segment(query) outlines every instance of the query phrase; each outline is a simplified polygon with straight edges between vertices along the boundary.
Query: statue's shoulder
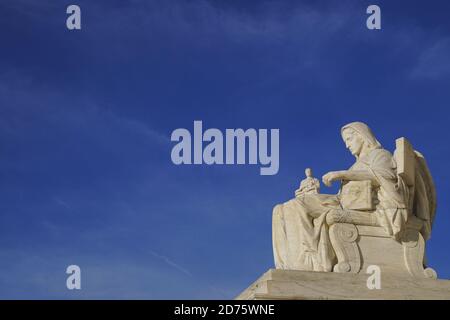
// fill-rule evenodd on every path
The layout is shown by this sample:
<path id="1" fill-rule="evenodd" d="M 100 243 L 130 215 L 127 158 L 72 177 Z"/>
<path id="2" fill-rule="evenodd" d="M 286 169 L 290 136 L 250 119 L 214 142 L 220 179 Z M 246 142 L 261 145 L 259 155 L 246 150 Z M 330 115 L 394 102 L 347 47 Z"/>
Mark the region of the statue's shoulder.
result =
<path id="1" fill-rule="evenodd" d="M 388 156 L 392 157 L 392 153 L 390 151 L 383 148 L 375 148 L 377 149 L 373 149 L 370 154 L 376 156 Z"/>
<path id="2" fill-rule="evenodd" d="M 369 155 L 370 160 L 373 161 L 387 161 L 385 160 L 391 161 L 393 158 L 393 156 L 391 152 L 385 149 L 381 148 L 377 148 L 377 149 L 372 150 Z"/>

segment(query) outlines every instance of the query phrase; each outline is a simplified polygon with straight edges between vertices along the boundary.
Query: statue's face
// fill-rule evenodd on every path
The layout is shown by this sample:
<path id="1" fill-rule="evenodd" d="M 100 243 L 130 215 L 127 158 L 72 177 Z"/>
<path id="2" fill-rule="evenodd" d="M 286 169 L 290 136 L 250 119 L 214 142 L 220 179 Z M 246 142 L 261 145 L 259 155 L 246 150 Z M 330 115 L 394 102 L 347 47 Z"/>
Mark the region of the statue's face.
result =
<path id="1" fill-rule="evenodd" d="M 364 141 L 358 133 L 351 129 L 345 129 L 343 132 L 342 136 L 347 148 L 353 154 L 351 155 L 357 156 L 359 155 L 362 149 L 364 142 Z"/>
<path id="2" fill-rule="evenodd" d="M 311 177 L 312 176 L 312 172 L 310 168 L 308 168 L 305 170 L 305 174 L 307 177 Z"/>

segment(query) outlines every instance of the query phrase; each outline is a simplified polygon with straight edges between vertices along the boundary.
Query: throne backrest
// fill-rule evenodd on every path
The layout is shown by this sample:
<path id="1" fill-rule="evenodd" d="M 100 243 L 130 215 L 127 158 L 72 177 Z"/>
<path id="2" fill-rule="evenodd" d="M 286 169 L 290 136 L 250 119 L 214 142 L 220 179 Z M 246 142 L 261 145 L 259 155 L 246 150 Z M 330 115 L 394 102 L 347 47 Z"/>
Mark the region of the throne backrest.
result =
<path id="1" fill-rule="evenodd" d="M 411 144 L 404 136 L 400 138 L 396 139 L 396 148 L 394 152 L 394 158 L 396 162 L 397 166 L 397 175 L 403 179 L 408 188 L 408 208 L 413 208 L 413 203 L 415 186 L 416 164 L 416 155 L 414 150 Z"/>
<path id="2" fill-rule="evenodd" d="M 434 218 L 436 207 L 436 192 L 434 182 L 424 157 L 420 152 L 414 150 L 410 142 L 405 137 L 396 139 L 396 149 L 394 153 L 394 158 L 397 165 L 397 175 L 402 178 L 408 189 L 408 207 L 412 216 L 420 218 L 420 221 L 426 222 L 422 231 L 426 240 L 431 232 L 431 228 Z"/>
<path id="3" fill-rule="evenodd" d="M 414 186 L 415 176 L 415 170 L 416 156 L 413 148 L 409 141 L 406 138 L 402 137 L 397 139 L 396 140 L 396 149 L 394 153 L 394 157 L 397 164 L 397 171 L 398 175 L 402 177 L 408 186 Z"/>

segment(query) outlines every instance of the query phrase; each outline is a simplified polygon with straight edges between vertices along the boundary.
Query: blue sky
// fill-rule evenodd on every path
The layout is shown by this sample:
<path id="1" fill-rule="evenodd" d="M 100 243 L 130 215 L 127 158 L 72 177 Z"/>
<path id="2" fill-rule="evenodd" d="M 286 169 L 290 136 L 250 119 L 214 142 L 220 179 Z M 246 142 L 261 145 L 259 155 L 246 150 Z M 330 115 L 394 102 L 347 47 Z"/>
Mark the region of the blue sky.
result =
<path id="1" fill-rule="evenodd" d="M 355 120 L 367 122 L 385 147 L 392 151 L 396 137 L 405 136 L 426 156 L 438 190 L 438 209 L 431 239 L 428 243 L 428 261 L 441 278 L 450 278 L 449 235 L 449 173 L 450 29 L 448 1 L 324 1 L 62 1 L 0 0 L 0 298 L 131 298 L 163 299 L 232 298 L 273 265 L 271 241 L 271 207 L 292 197 L 306 167 L 311 166 L 319 178 L 328 171 L 348 168 L 354 161 L 339 137 L 340 126 Z M 204 128 L 280 128 L 280 170 L 276 176 L 259 176 L 259 166 L 174 166 L 170 160 L 170 133 L 177 128 L 193 129 L 193 120 L 202 120 Z M 65 268 L 72 263 L 82 267 L 82 291 L 67 291 Z M 67 5 L 78 4 L 82 12 L 82 31 L 68 31 L 65 26 Z M 382 9 L 382 30 L 372 32 L 366 28 L 366 7 L 377 3 Z"/>

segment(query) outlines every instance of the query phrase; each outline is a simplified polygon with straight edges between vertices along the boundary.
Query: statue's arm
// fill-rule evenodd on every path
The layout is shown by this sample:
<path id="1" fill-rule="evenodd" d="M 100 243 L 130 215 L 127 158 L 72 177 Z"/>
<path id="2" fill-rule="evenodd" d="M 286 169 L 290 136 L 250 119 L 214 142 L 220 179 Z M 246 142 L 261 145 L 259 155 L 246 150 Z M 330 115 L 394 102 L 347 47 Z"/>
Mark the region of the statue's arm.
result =
<path id="1" fill-rule="evenodd" d="M 375 185 L 379 185 L 376 179 L 372 173 L 366 170 L 343 170 L 341 171 L 333 171 L 326 174 L 322 177 L 322 179 L 325 185 L 330 186 L 333 181 L 341 180 L 352 181 L 360 181 L 369 180 Z"/>
<path id="2" fill-rule="evenodd" d="M 378 184 L 376 179 L 372 173 L 366 170 L 344 170 L 346 171 L 341 171 L 341 176 L 339 180 L 358 181 L 370 180 L 374 184 Z"/>

